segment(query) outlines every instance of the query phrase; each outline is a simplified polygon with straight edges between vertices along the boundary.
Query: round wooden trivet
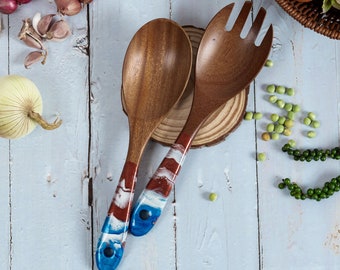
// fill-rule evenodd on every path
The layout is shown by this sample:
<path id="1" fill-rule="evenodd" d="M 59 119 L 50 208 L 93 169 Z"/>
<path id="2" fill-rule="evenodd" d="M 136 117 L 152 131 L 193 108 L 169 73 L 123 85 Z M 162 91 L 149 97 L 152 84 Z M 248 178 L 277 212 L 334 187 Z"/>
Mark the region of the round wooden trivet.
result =
<path id="1" fill-rule="evenodd" d="M 193 142 L 192 147 L 209 146 L 217 143 L 221 141 L 240 124 L 244 116 L 248 95 L 248 89 L 244 89 L 244 90 L 216 111 L 208 118 L 200 129 Z M 193 65 L 191 75 L 186 89 L 181 99 L 169 113 L 166 118 L 158 127 L 152 135 L 152 139 L 166 145 L 171 145 L 175 141 L 182 129 L 190 112 L 193 95 L 195 76 L 195 69 L 196 57 L 200 41 L 205 30 L 191 26 L 183 26 L 188 35 L 192 43 L 193 53 Z"/>

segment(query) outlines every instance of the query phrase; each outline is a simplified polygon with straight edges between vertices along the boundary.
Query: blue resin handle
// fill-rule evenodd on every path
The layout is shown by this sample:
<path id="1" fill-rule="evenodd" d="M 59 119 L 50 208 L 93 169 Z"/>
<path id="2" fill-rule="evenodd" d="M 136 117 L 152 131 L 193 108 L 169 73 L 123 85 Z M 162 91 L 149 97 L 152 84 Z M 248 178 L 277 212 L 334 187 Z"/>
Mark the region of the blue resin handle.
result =
<path id="1" fill-rule="evenodd" d="M 138 236 L 142 236 L 148 233 L 152 228 L 161 214 L 166 204 L 168 197 L 164 197 L 160 194 L 158 194 L 152 190 L 145 189 L 139 198 L 134 208 L 131 216 L 130 225 L 130 231 L 133 235 Z"/>
<path id="2" fill-rule="evenodd" d="M 109 215 L 111 216 L 107 216 L 103 225 L 102 232 L 98 242 L 96 254 L 96 263 L 99 270 L 112 270 L 116 269 L 120 262 L 123 256 L 124 249 L 123 244 L 125 241 L 125 236 L 127 231 L 127 227 L 123 225 L 123 227 L 119 230 L 115 229 L 113 224 L 118 224 L 113 215 Z"/>
<path id="3" fill-rule="evenodd" d="M 117 187 L 106 218 L 103 225 L 100 238 L 99 237 L 96 254 L 96 263 L 99 270 L 113 270 L 117 268 L 123 256 L 124 248 L 128 232 L 129 221 L 136 180 L 137 168 L 137 164 L 132 162 L 126 161 Z"/>

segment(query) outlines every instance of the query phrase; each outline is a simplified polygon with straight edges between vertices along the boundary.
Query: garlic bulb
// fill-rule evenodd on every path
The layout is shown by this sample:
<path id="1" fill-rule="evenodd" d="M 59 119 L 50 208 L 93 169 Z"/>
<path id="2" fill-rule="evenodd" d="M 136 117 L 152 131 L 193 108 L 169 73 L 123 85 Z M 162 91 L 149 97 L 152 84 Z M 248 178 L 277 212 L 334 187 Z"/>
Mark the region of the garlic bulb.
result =
<path id="1" fill-rule="evenodd" d="M 36 126 L 38 124 L 45 129 L 51 130 L 61 126 L 61 120 L 56 119 L 52 124 L 47 123 L 41 116 L 43 106 L 42 105 L 42 99 L 39 91 L 35 84 L 30 80 L 24 77 L 16 75 L 9 75 L 0 78 L 0 137 L 11 139 L 22 137 L 32 132 Z"/>

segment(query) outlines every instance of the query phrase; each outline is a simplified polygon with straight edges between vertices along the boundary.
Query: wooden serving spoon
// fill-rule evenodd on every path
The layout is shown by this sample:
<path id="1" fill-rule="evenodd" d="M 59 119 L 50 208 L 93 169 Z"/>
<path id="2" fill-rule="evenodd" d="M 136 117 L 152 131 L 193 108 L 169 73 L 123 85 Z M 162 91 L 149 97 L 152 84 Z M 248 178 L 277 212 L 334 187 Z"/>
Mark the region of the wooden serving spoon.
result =
<path id="1" fill-rule="evenodd" d="M 144 190 L 135 205 L 130 224 L 130 230 L 133 235 L 140 236 L 146 234 L 154 225 L 163 210 L 186 155 L 197 132 L 209 115 L 248 86 L 262 68 L 270 52 L 273 36 L 273 30 L 271 25 L 259 47 L 254 44 L 262 25 L 266 12 L 261 8 L 250 30 L 245 38 L 239 37 L 252 7 L 251 2 L 245 2 L 231 31 L 226 31 L 226 25 L 234 4 L 230 4 L 218 12 L 210 22 L 202 38 L 198 51 L 196 63 L 194 96 L 191 110 L 185 125 L 175 142 Z"/>
<path id="2" fill-rule="evenodd" d="M 124 60 L 122 74 L 122 86 L 128 118 L 130 134 L 129 139 L 129 145 L 126 159 L 117 188 L 104 223 L 97 247 L 96 258 L 97 265 L 100 270 L 115 269 L 122 258 L 128 229 L 130 213 L 134 192 L 138 167 L 144 149 L 154 130 L 179 99 L 184 91 L 190 75 L 192 63 L 192 52 L 190 40 L 184 30 L 176 23 L 168 19 L 161 18 L 149 22 L 142 26 L 134 36 L 129 45 Z"/>

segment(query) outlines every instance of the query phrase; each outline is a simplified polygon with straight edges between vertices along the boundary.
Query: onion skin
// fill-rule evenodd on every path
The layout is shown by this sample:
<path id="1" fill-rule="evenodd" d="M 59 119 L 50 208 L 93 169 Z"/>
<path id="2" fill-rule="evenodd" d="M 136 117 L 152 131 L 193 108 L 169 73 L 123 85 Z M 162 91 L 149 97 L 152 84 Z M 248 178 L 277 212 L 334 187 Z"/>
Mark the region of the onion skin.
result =
<path id="1" fill-rule="evenodd" d="M 57 6 L 57 11 L 63 15 L 72 16 L 78 14 L 82 9 L 82 5 L 79 0 L 55 0 L 55 2 Z"/>
<path id="2" fill-rule="evenodd" d="M 15 0 L 0 0 L 0 12 L 6 14 L 11 14 L 17 9 L 18 5 L 17 1 Z"/>

